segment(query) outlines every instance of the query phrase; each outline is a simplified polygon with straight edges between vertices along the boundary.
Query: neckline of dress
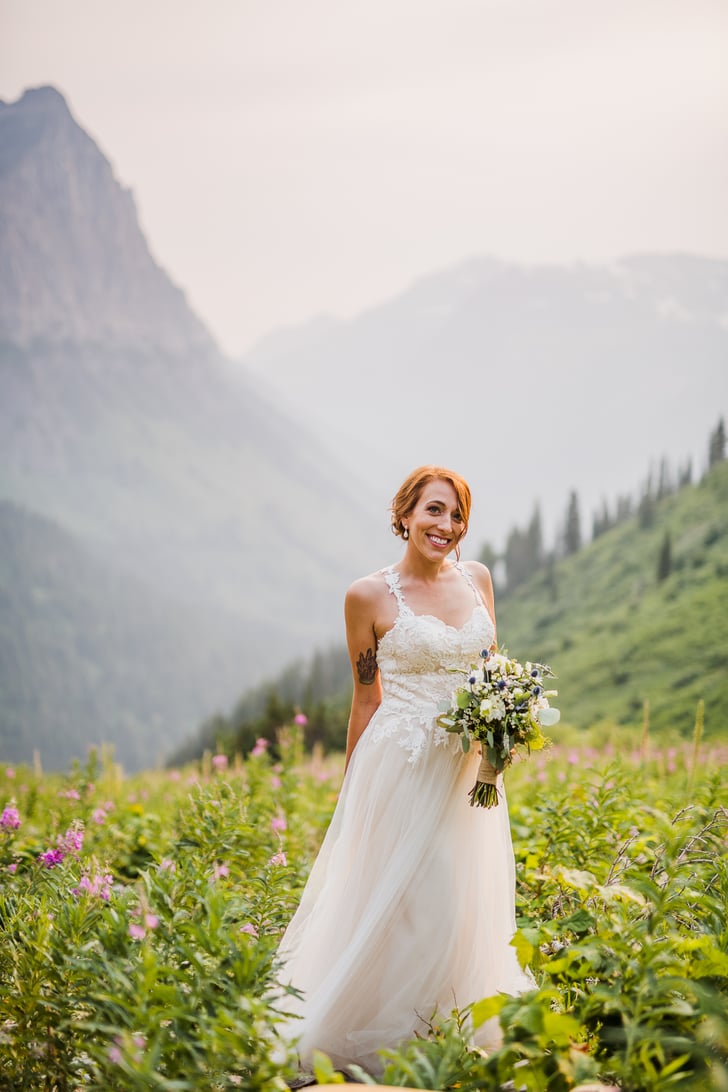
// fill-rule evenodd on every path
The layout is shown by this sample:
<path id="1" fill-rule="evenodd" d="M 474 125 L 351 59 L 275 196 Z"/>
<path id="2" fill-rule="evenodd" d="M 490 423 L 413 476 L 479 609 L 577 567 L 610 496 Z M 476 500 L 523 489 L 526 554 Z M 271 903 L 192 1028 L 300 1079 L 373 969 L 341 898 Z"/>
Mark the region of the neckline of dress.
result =
<path id="1" fill-rule="evenodd" d="M 462 576 L 473 592 L 475 603 L 470 615 L 461 626 L 456 626 L 433 614 L 427 613 L 416 613 L 406 601 L 402 592 L 399 573 L 392 564 L 381 570 L 383 574 L 389 574 L 392 579 L 392 586 L 398 605 L 398 613 L 394 623 L 381 637 L 380 641 L 394 629 L 402 616 L 431 620 L 456 633 L 462 632 L 471 622 L 478 610 L 483 610 L 490 621 L 490 614 L 477 589 L 463 569 L 460 562 L 451 564 Z"/>

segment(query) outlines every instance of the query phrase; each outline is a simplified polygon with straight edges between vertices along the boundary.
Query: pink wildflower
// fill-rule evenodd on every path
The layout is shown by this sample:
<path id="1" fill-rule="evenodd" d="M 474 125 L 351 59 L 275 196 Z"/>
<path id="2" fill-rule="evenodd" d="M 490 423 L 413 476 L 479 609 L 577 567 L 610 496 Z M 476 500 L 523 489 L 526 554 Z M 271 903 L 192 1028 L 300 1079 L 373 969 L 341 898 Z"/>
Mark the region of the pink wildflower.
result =
<path id="1" fill-rule="evenodd" d="M 133 940 L 143 940 L 146 934 L 146 929 L 140 924 L 133 922 L 129 924 L 128 931 Z"/>
<path id="2" fill-rule="evenodd" d="M 281 850 L 269 858 L 268 864 L 274 866 L 281 866 L 285 867 L 287 864 L 287 858 L 285 852 Z"/>
<path id="3" fill-rule="evenodd" d="M 282 832 L 287 830 L 287 823 L 284 816 L 280 815 L 281 816 L 274 816 L 271 820 L 271 829 L 275 832 Z"/>
<path id="4" fill-rule="evenodd" d="M 62 796 L 67 799 L 77 801 L 81 799 L 79 792 L 75 788 L 71 788 L 65 792 L 59 792 L 59 796 Z"/>
<path id="5" fill-rule="evenodd" d="M 212 765 L 215 770 L 221 771 L 227 768 L 228 764 L 228 759 L 227 755 L 221 753 L 219 754 L 215 754 L 212 759 Z"/>
<path id="6" fill-rule="evenodd" d="M 169 772 L 169 780 L 174 781 L 179 781 L 181 777 L 181 774 L 179 770 L 174 769 Z"/>
<path id="7" fill-rule="evenodd" d="M 221 864 L 215 863 L 212 872 L 212 878 L 215 880 L 229 876 L 229 868 L 225 863 Z"/>
<path id="8" fill-rule="evenodd" d="M 52 868 L 62 863 L 66 855 L 62 848 L 54 848 L 40 854 L 38 858 L 46 868 Z"/>
<path id="9" fill-rule="evenodd" d="M 109 873 L 97 873 L 92 876 L 88 874 L 83 875 L 77 887 L 72 889 L 72 893 L 77 897 L 87 893 L 90 897 L 98 897 L 105 901 L 109 901 L 111 894 L 111 886 L 113 882 L 113 876 Z"/>
<path id="10" fill-rule="evenodd" d="M 99 807 L 93 811 L 92 816 L 92 820 L 98 825 L 102 825 L 106 821 L 107 815 L 106 811 L 103 807 Z"/>
<path id="11" fill-rule="evenodd" d="M 144 923 L 147 928 L 152 930 L 157 928 L 159 924 L 159 920 L 158 916 L 150 913 L 146 913 L 144 917 Z"/>
<path id="12" fill-rule="evenodd" d="M 16 777 L 16 773 L 13 767 L 6 767 L 5 774 L 8 779 L 12 779 Z"/>
<path id="13" fill-rule="evenodd" d="M 123 1056 L 120 1047 L 115 1043 L 108 1048 L 108 1056 L 109 1060 L 112 1064 L 117 1065 L 121 1063 Z"/>
<path id="14" fill-rule="evenodd" d="M 275 774 L 273 774 L 270 779 L 270 784 L 271 788 L 275 791 L 280 789 L 282 785 L 282 782 L 279 776 Z"/>
<path id="15" fill-rule="evenodd" d="M 247 923 L 240 927 L 240 931 L 241 933 L 249 935 L 255 939 L 259 938 L 258 937 L 258 931 L 252 923 Z"/>
<path id="16" fill-rule="evenodd" d="M 294 716 L 294 724 L 304 727 L 308 724 L 308 720 L 307 716 L 303 713 L 299 713 Z"/>
<path id="17" fill-rule="evenodd" d="M 176 870 L 176 865 L 175 861 L 169 858 L 164 858 L 160 861 L 159 868 L 160 871 L 168 871 L 173 874 Z"/>
<path id="18" fill-rule="evenodd" d="M 4 809 L 0 818 L 0 827 L 7 830 L 20 828 L 21 823 L 20 816 L 17 808 L 13 805 L 7 805 Z"/>
<path id="19" fill-rule="evenodd" d="M 16 872 L 17 868 L 17 862 L 13 862 L 7 866 L 7 871 L 13 874 Z"/>
<path id="20" fill-rule="evenodd" d="M 257 757 L 266 753 L 269 744 L 268 740 L 263 737 L 259 737 L 256 742 L 251 752 L 251 756 Z"/>
<path id="21" fill-rule="evenodd" d="M 66 831 L 62 839 L 59 839 L 59 845 L 68 853 L 78 856 L 83 846 L 84 836 L 83 828 L 79 825 L 74 825 Z"/>

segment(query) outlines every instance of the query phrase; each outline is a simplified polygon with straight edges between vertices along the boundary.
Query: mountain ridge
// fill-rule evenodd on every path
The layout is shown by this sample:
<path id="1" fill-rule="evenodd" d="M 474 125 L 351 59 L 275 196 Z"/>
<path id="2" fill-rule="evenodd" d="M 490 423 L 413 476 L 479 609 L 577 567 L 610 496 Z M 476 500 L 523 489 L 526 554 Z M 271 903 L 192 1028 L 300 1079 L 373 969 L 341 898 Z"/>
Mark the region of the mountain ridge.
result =
<path id="1" fill-rule="evenodd" d="M 365 449 L 372 480 L 403 476 L 415 464 L 433 462 L 451 466 L 469 479 L 475 500 L 471 530 L 480 537 L 503 541 L 510 527 L 523 516 L 523 496 L 540 503 L 545 521 L 554 534 L 570 487 L 576 489 L 592 512 L 604 497 L 632 488 L 635 470 L 664 455 L 674 462 L 698 456 L 717 412 L 728 406 L 728 262 L 696 255 L 631 255 L 608 265 L 522 266 L 489 257 L 476 258 L 420 279 L 397 296 L 353 318 L 321 322 L 269 338 L 242 358 L 240 367 L 296 406 L 340 443 L 344 460 Z M 387 442 L 371 446 L 372 422 Z M 493 481 L 509 484 L 493 497 Z"/>
<path id="2" fill-rule="evenodd" d="M 141 708 L 121 686 L 124 676 L 139 688 L 149 645 L 120 608 L 112 579 L 145 589 L 172 631 L 164 638 L 155 622 L 153 647 L 169 649 L 168 688 L 148 686 L 169 745 L 201 713 L 188 679 L 196 679 L 208 700 L 254 680 L 265 664 L 337 633 L 345 587 L 364 567 L 371 526 L 366 489 L 353 474 L 342 474 L 330 451 L 298 412 L 287 413 L 251 384 L 231 382 L 228 365 L 212 337 L 148 250 L 130 193 L 117 181 L 110 163 L 75 120 L 60 93 L 44 87 L 0 107 L 0 249 L 0 493 L 0 499 L 16 506 L 13 519 L 43 518 L 41 539 L 57 542 L 65 533 L 67 554 L 78 553 L 78 566 L 97 574 L 98 610 L 93 612 L 68 562 L 54 594 L 70 616 L 98 625 L 98 614 L 107 611 L 110 629 L 104 648 L 114 648 L 124 671 L 114 674 L 117 704 L 133 713 L 141 742 Z M 26 609 L 37 625 L 26 656 L 19 636 L 17 685 L 40 695 L 54 648 L 71 675 L 75 660 L 62 643 L 62 627 L 50 618 L 48 634 L 40 633 L 31 598 Z M 78 742 L 79 708 L 93 711 L 82 731 L 96 739 L 99 668 L 85 670 L 85 657 L 68 697 L 68 730 Z M 40 705 L 26 731 L 44 741 L 61 728 L 57 710 Z M 180 656 L 173 655 L 181 618 L 185 629 L 221 654 L 220 669 L 202 647 L 194 665 L 194 640 L 180 634 Z M 8 737 L 10 713 L 0 709 L 0 738 Z M 144 594 L 128 591 L 144 616 Z M 237 670 L 225 649 L 240 650 Z"/>
<path id="3" fill-rule="evenodd" d="M 133 194 L 116 180 L 111 163 L 73 117 L 61 93 L 47 86 L 26 91 L 15 104 L 0 103 L 0 247 L 7 265 L 0 296 L 0 337 L 24 347 L 43 340 L 132 344 L 148 342 L 168 351 L 214 351 L 214 339 L 192 312 L 183 293 L 152 258 L 139 226 Z"/>

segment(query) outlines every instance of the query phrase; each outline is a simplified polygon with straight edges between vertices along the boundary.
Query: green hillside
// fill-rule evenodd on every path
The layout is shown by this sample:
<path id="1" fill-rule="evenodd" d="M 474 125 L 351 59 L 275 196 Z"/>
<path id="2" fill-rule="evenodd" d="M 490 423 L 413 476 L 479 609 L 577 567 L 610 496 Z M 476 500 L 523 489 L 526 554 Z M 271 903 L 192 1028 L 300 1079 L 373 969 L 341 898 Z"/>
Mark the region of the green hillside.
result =
<path id="1" fill-rule="evenodd" d="M 30 761 L 36 748 L 45 768 L 66 767 L 73 758 L 84 758 L 91 744 L 112 743 L 117 757 L 128 769 L 154 765 L 184 737 L 225 693 L 231 701 L 242 681 L 257 678 L 265 659 L 258 633 L 250 637 L 239 620 L 212 609 L 204 613 L 169 600 L 150 586 L 98 559 L 62 528 L 47 519 L 0 500 L 0 762 Z M 268 644 L 275 638 L 272 630 L 262 634 Z"/>
<path id="2" fill-rule="evenodd" d="M 499 643 L 518 658 L 545 661 L 555 669 L 564 726 L 610 730 L 614 724 L 642 729 L 645 701 L 649 702 L 650 730 L 684 736 L 693 732 L 697 702 L 704 698 L 707 735 L 728 737 L 728 462 L 721 462 L 697 485 L 689 485 L 655 503 L 650 526 L 644 527 L 637 516 L 610 530 L 573 555 L 537 572 L 512 594 L 497 595 Z M 229 716 L 214 716 L 180 753 L 187 760 L 207 747 L 247 750 L 258 734 L 274 737 L 275 727 L 300 707 L 309 716 L 309 740 L 343 748 L 351 689 L 349 665 L 344 648 L 318 654 L 308 669 L 300 663 L 287 667 L 280 676 L 245 693 Z M 668 535 L 671 571 L 660 580 L 657 571 Z"/>
<path id="3" fill-rule="evenodd" d="M 649 702 L 651 728 L 689 734 L 693 728 L 697 701 L 706 700 L 706 732 L 728 736 L 728 462 L 721 462 L 697 485 L 687 487 L 655 504 L 653 525 L 643 528 L 636 517 L 600 537 L 573 556 L 538 574 L 499 604 L 499 642 L 516 656 L 549 662 L 558 676 L 559 704 L 565 722 L 586 728 L 602 721 L 641 725 L 645 700 Z M 671 571 L 663 580 L 658 579 L 658 565 L 666 534 L 670 541 Z"/>

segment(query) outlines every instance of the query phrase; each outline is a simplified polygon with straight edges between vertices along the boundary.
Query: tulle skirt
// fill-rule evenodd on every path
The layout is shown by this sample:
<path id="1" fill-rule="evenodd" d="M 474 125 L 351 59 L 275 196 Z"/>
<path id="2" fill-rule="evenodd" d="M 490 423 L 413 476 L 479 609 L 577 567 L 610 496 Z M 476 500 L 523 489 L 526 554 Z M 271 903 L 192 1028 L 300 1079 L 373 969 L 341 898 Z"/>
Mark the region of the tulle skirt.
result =
<path id="1" fill-rule="evenodd" d="M 314 1049 L 326 1052 L 338 1067 L 356 1063 L 375 1076 L 382 1072 L 378 1049 L 393 1048 L 425 1029 L 432 1017 L 500 992 L 515 994 L 534 987 L 532 978 L 520 969 L 513 946 L 515 871 L 506 799 L 500 783 L 501 802 L 492 809 L 470 807 L 467 794 L 476 778 L 478 753 L 463 755 L 459 747 L 429 747 L 413 765 L 406 750 L 391 739 L 375 739 L 366 730 L 353 754 L 330 825 L 297 910 L 278 949 L 284 964 L 280 980 L 302 991 L 303 999 L 285 998 L 285 1009 L 301 1017 L 285 1021 L 281 1030 L 289 1039 L 297 1039 L 301 1065 L 308 1066 Z M 473 1033 L 476 1044 L 492 1050 L 501 1042 L 497 1021 L 491 1020 Z"/>

